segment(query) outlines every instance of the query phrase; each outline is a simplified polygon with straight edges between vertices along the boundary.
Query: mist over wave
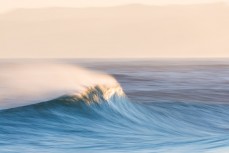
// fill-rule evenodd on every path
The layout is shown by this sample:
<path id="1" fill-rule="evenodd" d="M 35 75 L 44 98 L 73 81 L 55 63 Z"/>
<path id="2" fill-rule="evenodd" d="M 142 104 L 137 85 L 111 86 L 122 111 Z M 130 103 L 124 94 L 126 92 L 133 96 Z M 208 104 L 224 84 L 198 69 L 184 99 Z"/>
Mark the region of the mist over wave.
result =
<path id="1" fill-rule="evenodd" d="M 106 92 L 104 96 L 107 98 L 113 94 L 111 92 L 119 91 L 121 93 L 121 88 L 116 80 L 112 77 L 108 75 L 97 72 L 91 71 L 75 66 L 64 64 L 53 64 L 49 63 L 45 64 L 21 64 L 19 63 L 15 64 L 1 65 L 0 82 L 0 109 L 12 108 L 50 100 L 63 96 L 83 96 L 86 91 L 96 87 Z"/>

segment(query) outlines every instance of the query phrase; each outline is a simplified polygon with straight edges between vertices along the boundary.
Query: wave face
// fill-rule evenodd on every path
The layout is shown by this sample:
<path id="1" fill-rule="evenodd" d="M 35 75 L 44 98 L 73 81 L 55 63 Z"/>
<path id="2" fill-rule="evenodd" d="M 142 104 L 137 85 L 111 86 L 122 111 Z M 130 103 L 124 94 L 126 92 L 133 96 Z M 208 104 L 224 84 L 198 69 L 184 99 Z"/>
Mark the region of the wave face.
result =
<path id="1" fill-rule="evenodd" d="M 0 110 L 0 153 L 17 152 L 22 152 L 26 153 L 35 152 L 60 153 L 64 152 L 68 153 L 83 152 L 166 152 L 170 153 L 189 152 L 223 153 L 229 152 L 229 135 L 228 131 L 229 123 L 229 106 L 226 100 L 222 100 L 224 96 L 225 89 L 220 81 L 225 81 L 228 71 L 222 71 L 216 75 L 202 80 L 203 75 L 207 76 L 216 70 L 216 67 L 209 66 L 195 67 L 187 65 L 177 69 L 177 66 L 164 69 L 160 66 L 160 68 L 148 65 L 143 65 L 144 69 L 136 68 L 146 73 L 141 77 L 135 74 L 142 75 L 144 73 L 137 72 L 135 66 L 126 65 L 121 67 L 117 64 L 112 63 L 109 65 L 92 65 L 95 67 L 108 72 L 112 69 L 113 75 L 117 77 L 122 84 L 128 96 L 124 94 L 120 85 L 110 76 L 93 72 L 90 72 L 90 77 L 95 79 L 92 73 L 97 75 L 103 78 L 101 83 L 95 80 L 93 84 L 86 82 L 87 86 L 81 90 L 76 90 L 78 94 L 72 94 L 71 90 L 65 90 L 52 99 L 38 102 L 34 101 L 23 92 L 28 101 L 21 106 L 15 105 L 9 109 L 4 109 Z M 211 100 L 211 90 L 218 91 L 214 96 L 213 103 Z M 152 93 L 160 91 L 166 93 L 159 98 L 160 93 L 156 96 Z M 205 85 L 202 81 L 208 81 L 211 88 L 203 88 Z M 229 66 L 223 66 L 217 67 L 217 70 L 226 70 Z M 206 91 L 196 95 L 197 88 Z M 223 86 L 213 86 L 214 82 L 212 78 L 216 79 L 217 84 Z M 155 86 L 151 86 L 152 81 L 148 78 L 154 78 Z M 194 85 L 193 78 L 193 74 L 198 85 Z M 160 72 L 160 81 L 155 80 Z M 162 90 L 163 84 L 167 84 L 167 88 Z M 177 80 L 182 82 L 181 86 L 177 85 Z M 39 93 L 32 90 L 29 94 Z M 166 79 L 168 72 L 172 75 Z M 161 83 L 161 88 L 155 85 Z M 136 85 L 130 86 L 130 82 Z M 49 83 L 49 88 L 45 93 L 51 89 Z M 10 101 L 16 99 L 11 97 Z M 47 98 L 46 93 L 43 97 Z M 186 95 L 182 98 L 181 99 L 181 95 Z M 165 80 L 161 79 L 165 76 Z M 109 82 L 108 85 L 104 81 Z"/>

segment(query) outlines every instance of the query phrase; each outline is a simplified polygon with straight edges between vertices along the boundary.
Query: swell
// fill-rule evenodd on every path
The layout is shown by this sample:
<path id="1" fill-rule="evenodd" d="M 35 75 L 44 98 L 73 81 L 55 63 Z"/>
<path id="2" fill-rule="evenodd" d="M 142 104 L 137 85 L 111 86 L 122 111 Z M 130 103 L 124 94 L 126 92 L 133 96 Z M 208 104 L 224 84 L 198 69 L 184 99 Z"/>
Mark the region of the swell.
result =
<path id="1" fill-rule="evenodd" d="M 196 152 L 204 152 L 213 151 L 217 152 L 228 151 L 229 136 L 228 133 L 229 122 L 228 115 L 229 105 L 223 104 L 188 103 L 176 102 L 165 103 L 160 102 L 156 103 L 145 103 L 131 102 L 124 94 L 120 95 L 119 92 L 111 92 L 109 98 L 105 98 L 107 93 L 103 88 L 96 87 L 89 90 L 82 96 L 63 96 L 53 100 L 15 108 L 0 111 L 0 134 L 2 137 L 1 143 L 3 143 L 4 138 L 9 140 L 10 143 L 15 143 L 13 138 L 11 141 L 10 138 L 25 136 L 22 141 L 27 141 L 33 146 L 38 144 L 31 144 L 30 140 L 38 140 L 42 143 L 46 143 L 50 140 L 57 143 L 54 145 L 57 151 L 61 149 L 62 141 L 58 147 L 58 138 L 65 141 L 72 146 L 74 151 L 82 151 L 81 149 L 86 146 L 88 150 L 99 150 L 103 152 L 111 151 L 116 152 L 120 151 L 131 151 L 134 147 L 137 152 L 152 151 L 152 147 L 155 152 L 167 152 L 172 150 L 175 152 L 189 151 Z M 113 148 L 118 145 L 120 148 Z"/>

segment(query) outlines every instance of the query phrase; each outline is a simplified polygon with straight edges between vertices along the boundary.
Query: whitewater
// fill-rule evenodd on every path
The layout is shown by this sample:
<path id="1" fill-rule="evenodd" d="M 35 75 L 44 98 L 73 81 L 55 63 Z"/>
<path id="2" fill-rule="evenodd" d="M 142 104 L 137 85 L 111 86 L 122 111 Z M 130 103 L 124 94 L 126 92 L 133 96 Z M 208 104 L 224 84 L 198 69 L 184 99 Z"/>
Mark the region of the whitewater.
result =
<path id="1" fill-rule="evenodd" d="M 189 152 L 204 153 L 229 153 L 229 83 L 229 64 L 226 60 L 202 61 L 114 61 L 93 61 L 61 60 L 57 62 L 5 61 L 0 63 L 0 153 L 67 153 L 84 152 L 88 153 L 95 152 L 114 152 L 185 153 Z"/>
<path id="2" fill-rule="evenodd" d="M 45 64 L 29 64 L 31 65 L 16 63 L 18 64 L 9 64 L 1 65 L 0 82 L 0 109 L 4 109 L 27 105 L 28 105 L 50 100 L 64 96 L 71 96 L 80 97 L 86 94 L 87 90 L 93 90 L 93 88 L 97 87 L 107 93 L 102 96 L 107 99 L 112 95 L 112 91 L 115 92 L 119 92 L 119 94 L 122 94 L 121 88 L 115 79 L 108 75 L 103 74 L 98 72 L 88 71 L 82 68 L 65 64 L 53 64 L 49 63 Z"/>

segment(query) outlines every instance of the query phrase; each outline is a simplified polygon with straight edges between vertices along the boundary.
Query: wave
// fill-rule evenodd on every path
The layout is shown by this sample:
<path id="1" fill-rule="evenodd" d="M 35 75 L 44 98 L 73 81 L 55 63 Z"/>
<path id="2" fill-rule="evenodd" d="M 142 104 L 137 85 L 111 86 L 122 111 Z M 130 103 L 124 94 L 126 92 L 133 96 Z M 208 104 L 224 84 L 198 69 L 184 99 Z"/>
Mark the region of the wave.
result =
<path id="1" fill-rule="evenodd" d="M 4 133 L 15 133 L 9 137 L 22 137 L 23 143 L 29 143 L 32 147 L 43 146 L 47 146 L 46 152 L 51 145 L 51 152 L 57 152 L 62 149 L 63 142 L 68 145 L 68 149 L 72 148 L 73 152 L 84 152 L 86 147 L 88 152 L 96 152 L 95 150 L 102 152 L 132 152 L 133 147 L 138 152 L 168 152 L 197 152 L 228 152 L 228 125 L 229 121 L 226 117 L 228 114 L 229 106 L 220 104 L 190 103 L 173 102 L 167 103 L 151 103 L 147 104 L 130 101 L 122 92 L 120 94 L 120 88 L 113 88 L 105 89 L 98 86 L 89 89 L 80 96 L 71 95 L 66 95 L 49 101 L 3 110 L 0 111 L 0 135 L 3 136 L 0 144 L 5 142 L 2 141 L 10 136 Z M 11 145 L 15 140 L 7 140 Z M 48 144 L 52 142 L 57 142 L 57 144 Z M 30 140 L 36 142 L 31 144 Z M 41 141 L 41 145 L 36 143 Z M 30 152 L 29 150 L 24 152 Z"/>
<path id="2" fill-rule="evenodd" d="M 102 98 L 108 100 L 113 94 L 124 95 L 121 87 L 117 81 L 111 76 L 98 72 L 91 71 L 78 67 L 69 65 L 57 64 L 16 64 L 9 64 L 0 67 L 1 71 L 0 76 L 0 109 L 6 109 L 28 105 L 34 104 L 55 99 L 60 97 L 67 96 L 78 98 L 84 98 L 87 103 L 91 101 L 98 102 Z"/>
<path id="3" fill-rule="evenodd" d="M 46 64 L 18 65 L 10 64 L 1 67 L 0 80 L 0 120 L 0 152 L 5 152 L 19 150 L 23 148 L 23 152 L 48 152 L 91 152 L 134 152 L 171 152 L 228 152 L 229 137 L 228 133 L 229 121 L 229 104 L 215 103 L 198 103 L 170 101 L 168 102 L 148 102 L 142 103 L 141 101 L 133 102 L 128 99 L 119 83 L 111 76 L 104 74 L 69 65 L 55 64 Z M 144 94 L 136 94 L 137 99 L 144 99 Z"/>

